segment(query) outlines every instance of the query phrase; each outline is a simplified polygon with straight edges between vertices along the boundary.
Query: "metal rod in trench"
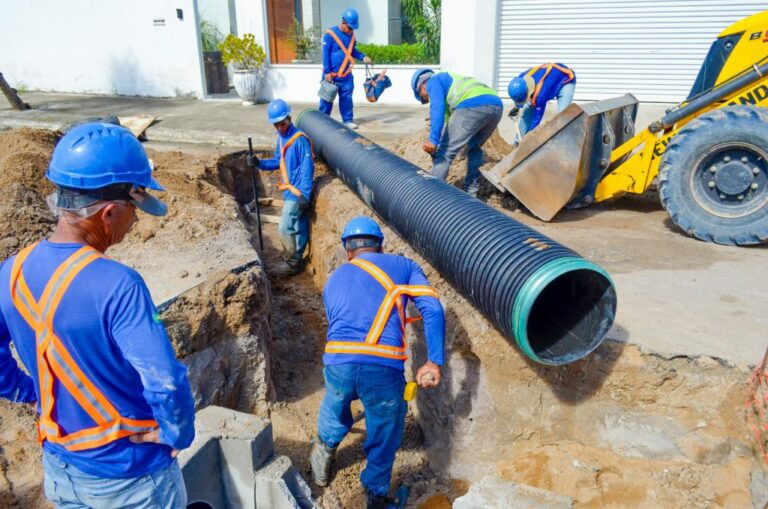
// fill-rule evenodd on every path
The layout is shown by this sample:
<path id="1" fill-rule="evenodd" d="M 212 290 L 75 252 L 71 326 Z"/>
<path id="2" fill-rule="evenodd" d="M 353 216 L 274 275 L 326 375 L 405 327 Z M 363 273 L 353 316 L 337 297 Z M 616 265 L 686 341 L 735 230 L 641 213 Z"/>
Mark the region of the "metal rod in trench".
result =
<path id="1" fill-rule="evenodd" d="M 253 194 L 253 199 L 255 206 L 257 220 L 259 243 L 260 250 L 263 252 L 264 250 L 262 230 L 261 220 L 260 213 L 260 206 L 257 192 L 256 181 L 256 175 L 257 169 L 253 167 L 251 175 Z M 249 156 L 253 158 L 252 138 L 248 137 Z"/>

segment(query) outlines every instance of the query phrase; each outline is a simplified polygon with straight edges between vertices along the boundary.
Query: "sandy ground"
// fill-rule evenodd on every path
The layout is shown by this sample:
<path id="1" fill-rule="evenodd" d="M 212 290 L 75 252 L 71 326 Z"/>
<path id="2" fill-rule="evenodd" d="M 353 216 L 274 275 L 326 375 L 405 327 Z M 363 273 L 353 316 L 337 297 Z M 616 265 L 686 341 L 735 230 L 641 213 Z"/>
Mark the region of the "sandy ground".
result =
<path id="1" fill-rule="evenodd" d="M 518 352 L 498 336 L 432 269 L 428 273 L 455 312 L 449 318 L 450 354 L 466 366 L 447 378 L 448 387 L 436 397 L 419 398 L 411 407 L 404 442 L 396 460 L 393 484 L 408 483 L 412 488 L 412 507 L 443 508 L 468 489 L 467 476 L 438 474 L 439 459 L 454 453 L 470 473 L 477 456 L 497 456 L 500 448 L 505 459 L 492 464 L 496 476 L 574 496 L 578 507 L 638 506 L 748 507 L 751 460 L 744 446 L 748 439 L 741 416 L 747 372 L 709 358 L 698 360 L 690 346 L 700 344 L 702 352 L 723 351 L 717 357 L 762 358 L 766 341 L 755 336 L 749 352 L 740 349 L 764 321 L 764 288 L 754 284 L 764 272 L 766 249 L 736 250 L 703 244 L 678 233 L 664 222 L 665 212 L 650 199 L 632 200 L 567 214 L 556 223 L 542 224 L 517 208 L 515 201 L 484 185 L 480 197 L 607 267 L 616 278 L 621 302 L 614 338 L 589 360 L 560 371 L 541 369 L 523 363 Z M 265 262 L 271 285 L 271 361 L 274 398 L 270 410 L 278 453 L 287 454 L 303 474 L 308 474 L 309 445 L 323 393 L 321 359 L 326 324 L 319 289 L 338 262 L 338 235 L 341 224 L 350 216 L 368 211 L 342 184 L 318 166 L 317 179 L 319 191 L 313 227 L 312 264 L 304 274 L 291 279 L 280 275 L 276 225 L 265 225 Z M 203 281 L 210 275 L 252 259 L 252 249 L 231 250 L 232 245 L 244 246 L 237 201 L 244 204 L 251 189 L 238 168 L 240 155 L 224 158 L 218 149 L 153 152 L 160 180 L 168 186 L 171 214 L 162 220 L 143 218 L 121 248 L 109 253 L 151 275 L 156 302 Z M 13 192 L 0 205 L 0 255 L 4 257 L 49 231 L 53 223 L 41 199 L 50 189 L 40 178 L 56 136 L 48 132 L 24 130 L 0 133 L 0 176 Z M 33 436 L 34 415 L 26 407 L 0 404 L 0 507 L 42 507 L 38 449 Z M 336 474 L 328 489 L 313 488 L 323 508 L 360 508 L 363 499 L 358 477 L 363 465 L 364 421 L 359 422 L 340 448 Z M 479 416 L 496 423 L 512 406 L 521 409 L 484 442 L 460 445 L 477 449 L 463 456 L 444 443 L 442 456 L 416 422 L 442 397 L 438 411 L 446 416 L 445 433 L 471 436 L 482 423 L 468 422 Z M 647 433 L 669 424 L 663 414 L 684 423 L 679 455 L 655 461 L 621 449 L 632 437 L 626 433 Z M 413 137 L 394 143 L 396 152 L 424 167 L 430 164 Z M 488 146 L 491 159 L 503 156 L 509 148 L 499 136 Z M 388 248 L 412 256 L 409 246 L 388 232 Z M 468 377 L 476 363 L 482 363 L 483 395 Z M 275 175 L 263 177 L 262 192 L 274 193 Z M 690 292 L 691 278 L 705 278 L 703 290 Z M 458 160 L 450 180 L 460 185 L 462 160 Z M 483 407 L 489 401 L 505 401 L 503 408 Z M 712 296 L 713 281 L 726 286 Z M 669 282 L 670 288 L 658 292 L 659 281 Z M 562 422 L 556 430 L 548 429 L 553 419 Z M 648 354 L 658 347 L 665 355 Z M 616 410 L 605 418 L 605 408 Z"/>

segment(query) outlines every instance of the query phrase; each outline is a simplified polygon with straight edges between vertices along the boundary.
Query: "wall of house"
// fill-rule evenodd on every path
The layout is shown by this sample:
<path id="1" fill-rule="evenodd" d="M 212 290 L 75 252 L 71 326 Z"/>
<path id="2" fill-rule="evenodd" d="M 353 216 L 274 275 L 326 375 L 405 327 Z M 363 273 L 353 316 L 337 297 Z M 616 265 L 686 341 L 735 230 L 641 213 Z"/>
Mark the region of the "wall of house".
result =
<path id="1" fill-rule="evenodd" d="M 25 2 L 15 2 L 0 19 L 0 68 L 11 84 L 35 90 L 166 97 L 181 96 L 203 97 L 203 89 L 194 0 L 124 0 L 107 2 L 99 0 L 29 0 Z M 183 9 L 183 20 L 177 18 L 176 9 Z"/>
<path id="2" fill-rule="evenodd" d="M 319 64 L 292 64 L 288 65 L 273 65 L 267 69 L 263 88 L 261 93 L 264 99 L 268 100 L 279 97 L 291 102 L 312 102 L 318 100 L 317 94 L 322 68 Z M 392 82 L 392 86 L 384 91 L 377 104 L 395 104 L 418 105 L 411 89 L 410 82 L 413 72 L 422 66 L 392 66 L 386 71 Z M 360 65 L 354 68 L 353 73 L 355 81 L 353 100 L 358 104 L 367 102 L 364 91 L 363 84 L 365 77 L 364 66 Z"/>
<path id="3" fill-rule="evenodd" d="M 441 65 L 443 69 L 475 77 L 493 88 L 495 75 L 496 33 L 498 23 L 496 19 L 497 0 L 492 0 L 481 2 L 468 2 L 464 0 L 442 0 L 441 40 Z"/>

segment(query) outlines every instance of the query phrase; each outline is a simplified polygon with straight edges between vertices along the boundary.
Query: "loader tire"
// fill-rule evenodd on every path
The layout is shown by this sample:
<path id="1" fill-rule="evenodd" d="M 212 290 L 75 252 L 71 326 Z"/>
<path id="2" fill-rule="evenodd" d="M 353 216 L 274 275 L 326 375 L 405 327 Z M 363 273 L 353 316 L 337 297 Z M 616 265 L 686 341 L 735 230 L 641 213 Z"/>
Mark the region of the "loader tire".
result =
<path id="1" fill-rule="evenodd" d="M 753 245 L 768 241 L 768 109 L 751 106 L 731 106 L 709 112 L 691 121 L 672 138 L 665 151 L 659 168 L 659 191 L 661 202 L 676 225 L 690 235 L 705 241 L 726 245 Z"/>

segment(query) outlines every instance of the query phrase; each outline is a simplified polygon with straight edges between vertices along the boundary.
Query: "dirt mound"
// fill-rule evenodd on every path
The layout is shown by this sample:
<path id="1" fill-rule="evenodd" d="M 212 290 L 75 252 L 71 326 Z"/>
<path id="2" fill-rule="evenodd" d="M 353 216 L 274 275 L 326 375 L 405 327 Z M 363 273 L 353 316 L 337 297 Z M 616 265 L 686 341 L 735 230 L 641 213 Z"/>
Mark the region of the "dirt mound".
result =
<path id="1" fill-rule="evenodd" d="M 25 129 L 0 132 L 0 186 L 4 191 L 0 196 L 0 255 L 0 260 L 5 259 L 26 245 L 37 240 L 51 231 L 55 222 L 45 203 L 45 196 L 53 191 L 53 187 L 44 177 L 50 158 L 51 152 L 58 138 L 56 134 L 49 131 Z"/>
<path id="2" fill-rule="evenodd" d="M 391 144 L 390 151 L 426 171 L 430 171 L 433 165 L 431 156 L 422 150 L 422 145 L 428 138 L 430 128 L 426 127 L 418 133 L 404 137 Z M 481 169 L 490 169 L 499 161 L 512 151 L 512 147 L 500 134 L 496 129 L 483 146 L 485 158 Z M 497 206 L 512 210 L 518 209 L 518 202 L 510 194 L 502 194 L 491 184 L 481 177 L 478 197 L 492 206 Z M 460 188 L 462 187 L 466 173 L 466 149 L 463 149 L 452 162 L 447 179 L 448 183 Z"/>

